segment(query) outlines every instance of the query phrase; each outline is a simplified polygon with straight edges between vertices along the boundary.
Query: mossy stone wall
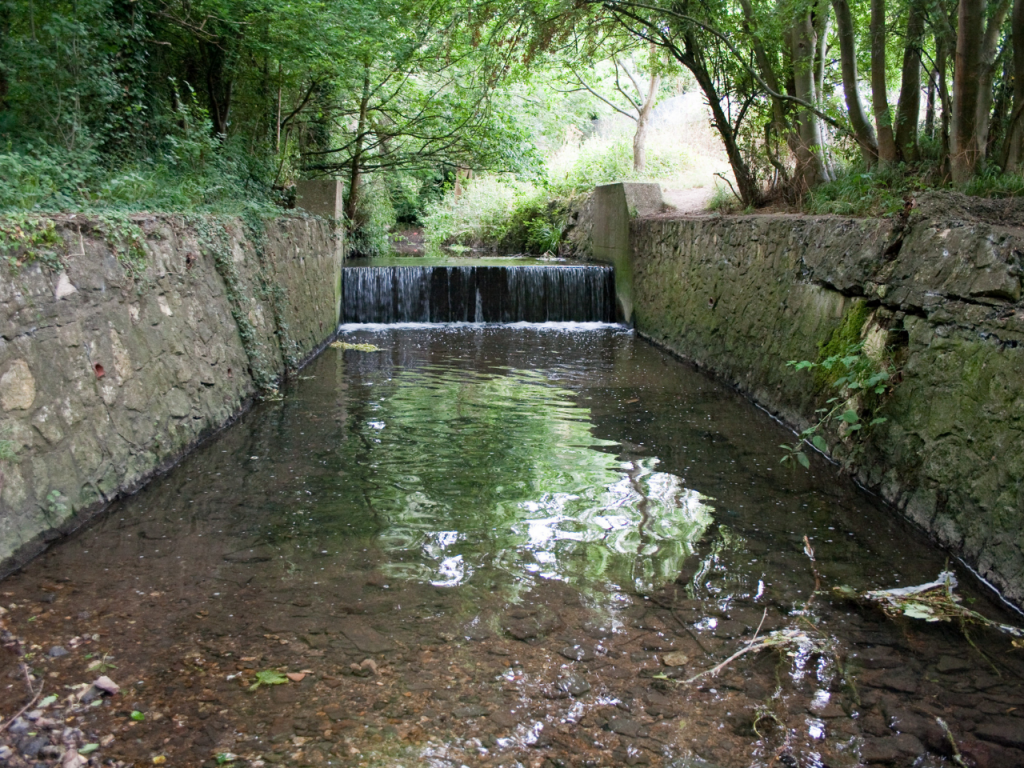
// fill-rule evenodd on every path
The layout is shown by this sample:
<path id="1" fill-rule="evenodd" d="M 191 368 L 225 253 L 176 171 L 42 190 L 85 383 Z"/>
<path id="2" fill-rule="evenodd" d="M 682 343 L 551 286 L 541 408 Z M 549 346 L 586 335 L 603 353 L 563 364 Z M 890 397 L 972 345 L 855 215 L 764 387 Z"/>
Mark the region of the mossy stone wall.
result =
<path id="1" fill-rule="evenodd" d="M 10 569 L 117 497 L 138 488 L 149 476 L 174 463 L 201 439 L 230 422 L 254 397 L 269 393 L 335 333 L 337 322 L 337 287 L 341 264 L 331 225 L 320 219 L 294 215 L 267 222 L 226 217 L 137 215 L 127 223 L 142 239 L 142 269 L 119 258 L 106 225 L 86 215 L 53 217 L 62 242 L 46 258 L 17 265 L 19 254 L 10 250 L 0 257 L 0 573 Z"/>
<path id="2" fill-rule="evenodd" d="M 1024 604 L 1024 304 L 1020 301 L 1024 263 L 1024 203 L 987 203 L 949 194 L 924 196 L 908 217 L 885 220 L 777 215 L 638 219 L 631 224 L 635 318 L 638 332 L 726 379 L 793 426 L 807 427 L 829 394 L 812 372 L 795 372 L 786 361 L 818 359 L 838 328 L 858 326 L 861 335 L 881 338 L 897 368 L 895 384 L 878 409 L 888 420 L 861 437 L 828 433 L 830 452 L 862 482 L 964 559 L 1017 603 Z"/>

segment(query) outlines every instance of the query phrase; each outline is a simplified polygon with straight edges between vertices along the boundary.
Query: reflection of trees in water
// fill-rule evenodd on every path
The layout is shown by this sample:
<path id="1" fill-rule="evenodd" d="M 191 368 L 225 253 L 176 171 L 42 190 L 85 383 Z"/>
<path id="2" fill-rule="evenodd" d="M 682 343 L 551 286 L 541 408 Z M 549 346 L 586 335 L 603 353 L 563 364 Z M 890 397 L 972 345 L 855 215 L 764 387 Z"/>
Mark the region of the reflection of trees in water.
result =
<path id="1" fill-rule="evenodd" d="M 588 410 L 574 404 L 571 392 L 551 385 L 543 375 L 521 371 L 496 376 L 429 367 L 397 372 L 387 381 L 350 385 L 346 424 L 337 445 L 323 447 L 320 457 L 329 470 L 317 478 L 316 503 L 306 514 L 287 523 L 292 536 L 301 528 L 321 542 L 371 535 L 392 560 L 386 567 L 391 574 L 442 585 L 464 583 L 474 572 L 495 570 L 514 577 L 530 575 L 644 591 L 672 579 L 711 518 L 698 493 L 683 488 L 679 477 L 654 471 L 655 459 L 624 463 L 599 448 L 613 444 L 592 437 Z"/>

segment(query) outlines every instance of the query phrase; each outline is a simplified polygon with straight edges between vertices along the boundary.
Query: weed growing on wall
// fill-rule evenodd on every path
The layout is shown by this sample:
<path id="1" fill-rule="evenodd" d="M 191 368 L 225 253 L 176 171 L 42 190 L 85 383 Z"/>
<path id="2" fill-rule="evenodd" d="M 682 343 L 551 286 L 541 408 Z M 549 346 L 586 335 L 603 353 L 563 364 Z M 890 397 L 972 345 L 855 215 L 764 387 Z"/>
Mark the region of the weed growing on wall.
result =
<path id="1" fill-rule="evenodd" d="M 11 266 L 18 267 L 26 264 L 39 263 L 52 270 L 60 269 L 58 249 L 65 244 L 57 231 L 53 220 L 16 212 L 4 216 L 0 221 L 0 256 L 6 259 Z"/>
<path id="2" fill-rule="evenodd" d="M 105 213 L 95 216 L 96 220 L 115 256 L 131 279 L 136 280 L 140 278 L 145 270 L 147 258 L 145 247 L 145 235 L 142 229 L 126 215 Z"/>
<path id="3" fill-rule="evenodd" d="M 823 375 L 829 389 L 837 394 L 826 400 L 826 406 L 816 410 L 818 419 L 817 423 L 803 430 L 794 444 L 784 444 L 780 446 L 784 451 L 782 462 L 794 460 L 809 469 L 809 458 L 803 451 L 808 441 L 823 453 L 828 453 L 828 446 L 821 432 L 826 424 L 835 423 L 844 434 L 854 434 L 862 430 L 886 422 L 885 417 L 872 417 L 873 410 L 864 403 L 864 396 L 881 396 L 888 390 L 891 374 L 886 364 L 873 359 L 864 352 L 864 341 L 848 344 L 843 351 L 816 362 L 806 361 L 791 361 L 786 364 L 798 371 L 813 370 Z M 867 411 L 865 417 L 870 419 L 865 426 L 861 411 Z"/>
<path id="4" fill-rule="evenodd" d="M 275 325 L 275 331 L 287 370 L 296 370 L 301 362 L 298 344 L 292 338 L 289 326 L 285 318 L 286 296 L 283 288 L 277 281 L 271 271 L 266 259 L 267 236 L 266 231 L 267 223 L 263 217 L 261 209 L 255 206 L 247 206 L 240 215 L 247 238 L 252 245 L 259 264 L 258 276 L 261 293 L 270 301 Z"/>
<path id="5" fill-rule="evenodd" d="M 273 396 L 277 391 L 277 380 L 270 368 L 260 347 L 256 331 L 249 319 L 244 307 L 245 295 L 239 275 L 233 259 L 226 229 L 227 222 L 218 218 L 196 216 L 184 218 L 186 225 L 194 229 L 201 249 L 212 257 L 216 268 L 224 282 L 231 313 L 239 332 L 243 347 L 248 358 L 250 374 L 262 397 Z"/>

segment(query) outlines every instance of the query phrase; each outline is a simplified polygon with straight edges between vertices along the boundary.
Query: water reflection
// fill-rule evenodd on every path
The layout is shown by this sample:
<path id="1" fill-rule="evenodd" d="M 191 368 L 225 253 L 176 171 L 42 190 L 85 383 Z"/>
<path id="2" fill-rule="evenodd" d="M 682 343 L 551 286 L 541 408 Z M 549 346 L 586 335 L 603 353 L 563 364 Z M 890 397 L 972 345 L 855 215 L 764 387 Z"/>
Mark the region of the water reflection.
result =
<path id="1" fill-rule="evenodd" d="M 550 381 L 542 372 L 507 368 L 500 374 L 478 373 L 441 366 L 399 371 L 393 375 L 362 360 L 354 384 L 370 396 L 349 414 L 331 460 L 346 471 L 343 480 L 321 496 L 332 500 L 317 507 L 308 524 L 343 538 L 353 529 L 336 524 L 360 514 L 376 532 L 377 543 L 389 556 L 381 568 L 386 575 L 450 587 L 462 585 L 479 572 L 499 570 L 514 580 L 527 575 L 562 580 L 575 585 L 646 592 L 674 578 L 711 520 L 711 511 L 698 492 L 686 488 L 678 476 L 656 470 L 657 458 L 622 462 L 611 451 L 617 444 L 592 437 L 589 409 L 575 403 L 575 393 Z"/>

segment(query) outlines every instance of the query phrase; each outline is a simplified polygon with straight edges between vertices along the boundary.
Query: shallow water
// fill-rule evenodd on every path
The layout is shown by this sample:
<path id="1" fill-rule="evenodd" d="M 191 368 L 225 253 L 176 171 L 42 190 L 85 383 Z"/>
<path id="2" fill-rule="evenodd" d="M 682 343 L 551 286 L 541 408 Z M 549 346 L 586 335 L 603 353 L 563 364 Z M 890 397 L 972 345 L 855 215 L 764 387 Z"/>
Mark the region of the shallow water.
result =
<path id="1" fill-rule="evenodd" d="M 830 587 L 888 588 L 932 581 L 948 557 L 818 459 L 809 471 L 779 466 L 780 444 L 793 437 L 739 395 L 614 326 L 346 327 L 343 341 L 376 344 L 381 352 L 327 349 L 275 403 L 265 403 L 136 496 L 0 585 L 9 625 L 39 647 L 33 663 L 51 691 L 94 679 L 96 660 L 125 690 L 98 706 L 53 710 L 91 734 L 117 736 L 98 756 L 142 763 L 166 755 L 169 765 L 200 765 L 228 752 L 258 765 L 528 765 L 847 766 L 878 760 L 924 766 L 952 764 L 950 741 L 935 717 L 948 724 L 963 758 L 981 765 L 1021 765 L 1024 740 L 1022 666 L 1006 637 L 972 629 L 970 645 L 958 627 L 899 619 L 828 596 Z M 742 655 L 715 677 L 684 681 L 732 655 L 755 635 L 795 628 L 818 640 L 817 649 Z M 981 613 L 1014 622 L 962 572 L 960 590 Z M 249 690 L 258 671 L 306 672 L 301 681 Z M 0 686 L 0 713 L 11 714 L 24 700 L 17 679 Z M 72 652 L 52 660 L 42 652 L 56 644 Z M 17 672 L 9 655 L 0 673 Z"/>

